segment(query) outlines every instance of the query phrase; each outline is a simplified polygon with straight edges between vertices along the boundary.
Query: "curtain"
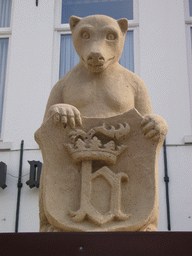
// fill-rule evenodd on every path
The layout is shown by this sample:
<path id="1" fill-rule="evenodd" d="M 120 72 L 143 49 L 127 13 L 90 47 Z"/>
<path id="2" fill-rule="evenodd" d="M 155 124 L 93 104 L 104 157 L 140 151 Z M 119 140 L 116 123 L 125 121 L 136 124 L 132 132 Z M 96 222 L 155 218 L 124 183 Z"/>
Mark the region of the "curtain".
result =
<path id="1" fill-rule="evenodd" d="M 134 48 L 133 31 L 128 31 L 125 40 L 124 48 L 123 50 L 120 61 L 119 62 L 121 65 L 133 72 L 134 72 Z"/>
<path id="2" fill-rule="evenodd" d="M 5 81 L 6 71 L 7 61 L 8 43 L 9 38 L 0 38 L 0 135 L 1 133 L 1 127 L 2 119 L 3 107 L 4 91 Z"/>
<path id="3" fill-rule="evenodd" d="M 0 0 L 0 27 L 10 27 L 11 11 L 12 0 Z"/>
<path id="4" fill-rule="evenodd" d="M 60 53 L 60 67 L 59 76 L 60 78 L 76 65 L 79 61 L 79 57 L 76 52 L 74 48 L 72 39 L 72 35 L 61 35 Z"/>
<path id="5" fill-rule="evenodd" d="M 60 78 L 65 74 L 79 62 L 79 57 L 76 52 L 74 48 L 71 35 L 61 35 L 60 54 L 60 65 L 59 76 Z M 120 64 L 133 72 L 134 72 L 134 54 L 133 31 L 128 31 L 126 35 L 124 49 L 120 60 Z"/>

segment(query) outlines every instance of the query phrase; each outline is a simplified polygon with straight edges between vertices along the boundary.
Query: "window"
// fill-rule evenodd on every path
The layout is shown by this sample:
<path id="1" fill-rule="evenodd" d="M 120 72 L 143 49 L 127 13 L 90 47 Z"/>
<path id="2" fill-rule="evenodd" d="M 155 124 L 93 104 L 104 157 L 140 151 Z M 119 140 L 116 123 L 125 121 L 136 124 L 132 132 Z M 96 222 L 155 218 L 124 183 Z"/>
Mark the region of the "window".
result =
<path id="1" fill-rule="evenodd" d="M 9 41 L 9 37 L 11 33 L 10 27 L 11 15 L 11 11 L 12 1 L 10 0 L 0 0 L 0 136 L 1 134 L 2 119 L 3 113 L 4 91 L 5 87 L 6 75 L 7 63 L 8 49 Z"/>
<path id="2" fill-rule="evenodd" d="M 62 0 L 62 8 L 61 23 L 64 24 L 64 23 L 68 23 L 70 16 L 75 15 L 79 17 L 84 17 L 90 15 L 99 14 L 103 14 L 114 18 L 115 19 L 119 19 L 123 17 L 129 19 L 129 20 L 133 20 L 133 0 Z"/>
<path id="3" fill-rule="evenodd" d="M 190 100 L 191 110 L 191 114 L 192 112 L 192 0 L 184 0 L 185 10 L 185 16 L 186 32 L 186 36 L 187 52 L 188 68 L 189 86 Z M 184 142 L 187 143 L 192 143 L 192 135 L 189 135 L 184 137 Z M 192 122 L 192 115 L 191 116 L 191 124 Z"/>
<path id="4" fill-rule="evenodd" d="M 138 66 L 138 52 L 134 50 L 138 48 L 138 0 L 77 0 L 59 0 L 56 4 L 55 37 L 54 52 L 53 75 L 53 85 L 67 72 L 79 62 L 79 58 L 75 51 L 69 26 L 68 21 L 71 15 L 75 15 L 80 17 L 84 17 L 89 15 L 98 14 L 102 14 L 110 16 L 115 19 L 126 18 L 129 20 L 129 29 L 126 36 L 124 49 L 120 60 L 120 64 L 132 71 L 138 74 L 139 73 Z"/>
<path id="5" fill-rule="evenodd" d="M 191 18 L 192 16 L 192 1 L 190 0 L 189 1 L 189 14 Z"/>

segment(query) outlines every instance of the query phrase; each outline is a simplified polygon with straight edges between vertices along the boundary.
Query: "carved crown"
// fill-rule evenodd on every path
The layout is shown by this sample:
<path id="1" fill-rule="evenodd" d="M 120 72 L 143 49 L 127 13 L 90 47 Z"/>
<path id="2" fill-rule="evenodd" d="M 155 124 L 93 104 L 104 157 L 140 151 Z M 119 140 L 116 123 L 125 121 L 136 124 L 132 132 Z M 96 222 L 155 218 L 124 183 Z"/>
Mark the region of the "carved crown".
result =
<path id="1" fill-rule="evenodd" d="M 130 131 L 130 126 L 126 123 L 117 125 L 119 126 L 116 130 L 114 126 L 107 127 L 104 123 L 103 126 L 93 128 L 86 133 L 82 130 L 78 129 L 74 131 L 71 131 L 68 135 L 70 139 L 71 143 L 65 145 L 72 157 L 75 162 L 79 162 L 85 160 L 96 160 L 103 161 L 110 164 L 114 164 L 116 162 L 117 156 L 121 154 L 127 147 L 123 145 L 117 145 L 117 141 L 122 137 L 128 135 Z"/>

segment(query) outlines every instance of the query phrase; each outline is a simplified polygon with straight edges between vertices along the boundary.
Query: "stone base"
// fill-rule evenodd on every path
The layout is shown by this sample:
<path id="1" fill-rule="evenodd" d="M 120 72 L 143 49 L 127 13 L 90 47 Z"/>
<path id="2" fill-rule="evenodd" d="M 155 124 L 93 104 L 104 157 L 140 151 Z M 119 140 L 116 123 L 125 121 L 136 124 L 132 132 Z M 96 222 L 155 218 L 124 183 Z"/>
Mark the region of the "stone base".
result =
<path id="1" fill-rule="evenodd" d="M 192 255 L 192 232 L 97 232 L 69 233 L 64 233 L 8 233 L 0 234 L 0 249 L 1 255 L 31 255 L 62 256 L 60 255 L 69 256 L 81 255 L 96 256 L 108 255 L 112 256 L 143 255 L 153 255 L 157 256 L 168 255 Z"/>

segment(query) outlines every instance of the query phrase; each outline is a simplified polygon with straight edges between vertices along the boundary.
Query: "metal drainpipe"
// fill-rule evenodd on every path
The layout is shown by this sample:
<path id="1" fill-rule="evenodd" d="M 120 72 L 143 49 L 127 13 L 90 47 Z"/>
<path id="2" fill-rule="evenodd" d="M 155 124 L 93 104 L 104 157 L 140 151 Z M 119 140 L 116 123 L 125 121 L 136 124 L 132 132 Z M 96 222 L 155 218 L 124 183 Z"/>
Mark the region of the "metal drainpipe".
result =
<path id="1" fill-rule="evenodd" d="M 166 198 L 167 214 L 167 225 L 168 225 L 167 227 L 169 231 L 171 231 L 171 227 L 170 212 L 169 194 L 169 179 L 168 172 L 167 157 L 166 144 L 166 140 L 165 140 L 163 145 L 164 153 L 164 174 L 165 174 L 164 178 L 166 193 Z"/>
<path id="2" fill-rule="evenodd" d="M 24 142 L 22 139 L 20 149 L 20 158 L 19 173 L 18 181 L 17 185 L 18 189 L 17 199 L 16 214 L 15 230 L 15 233 L 19 232 L 18 231 L 19 217 L 20 201 L 21 193 L 21 189 L 23 184 L 21 182 L 22 174 L 22 170 L 23 154 L 23 148 Z"/>

